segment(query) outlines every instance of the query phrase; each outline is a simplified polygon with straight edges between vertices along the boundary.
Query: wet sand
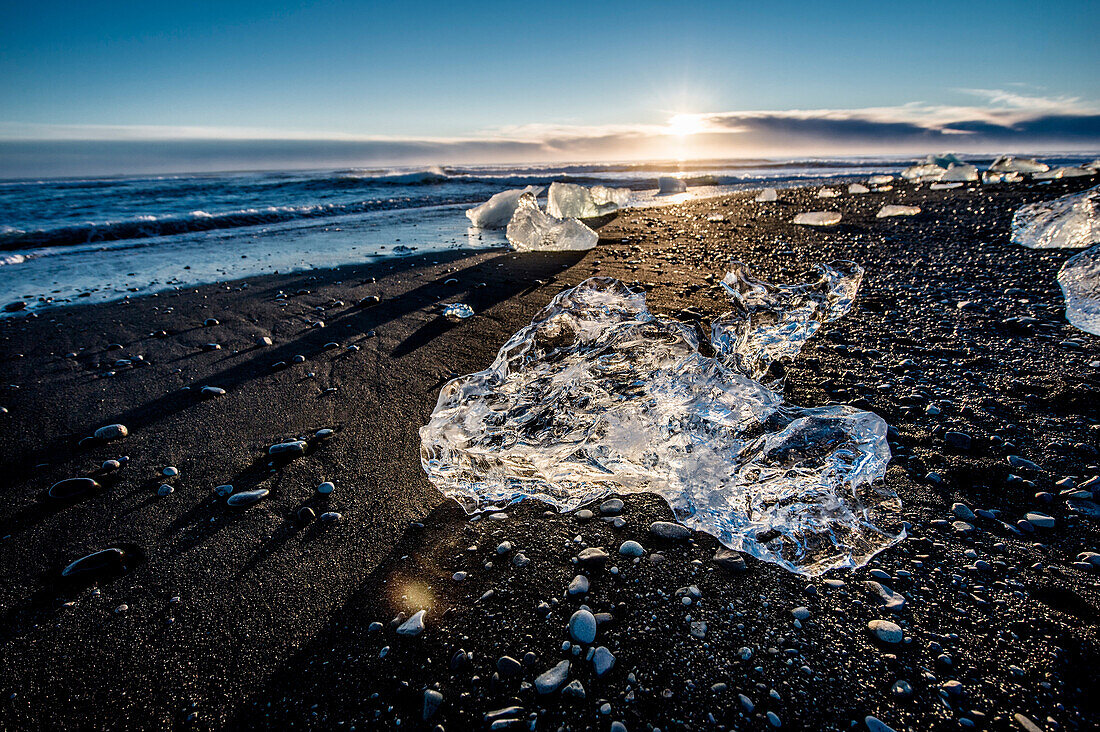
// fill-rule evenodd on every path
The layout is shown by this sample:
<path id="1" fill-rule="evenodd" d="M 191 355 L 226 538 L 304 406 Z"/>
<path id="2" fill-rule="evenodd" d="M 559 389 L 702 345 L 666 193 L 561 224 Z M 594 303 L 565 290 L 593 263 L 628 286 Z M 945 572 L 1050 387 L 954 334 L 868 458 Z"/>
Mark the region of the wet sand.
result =
<path id="1" fill-rule="evenodd" d="M 1095 571 L 1073 566 L 1079 551 L 1100 551 L 1095 502 L 1066 494 L 1099 473 L 1100 340 L 1066 324 L 1055 274 L 1072 250 L 1027 250 L 1008 243 L 1008 223 L 1017 206 L 1096 184 L 1077 180 L 941 191 L 901 186 L 888 193 L 818 200 L 812 190 L 783 192 L 777 204 L 755 204 L 745 195 L 621 213 L 600 228 L 600 246 L 584 254 L 452 253 L 224 283 L 112 303 L 53 309 L 0 321 L 0 431 L 2 712 L 5 728 L 316 727 L 479 729 L 498 719 L 537 720 L 537 729 L 605 729 L 618 720 L 630 729 L 770 728 L 769 711 L 788 729 L 848 727 L 872 714 L 895 729 L 1026 728 L 1018 713 L 1042 728 L 1089 728 L 1097 720 L 1100 600 Z M 560 290 L 594 274 L 611 275 L 646 289 L 651 311 L 706 322 L 726 305 L 717 283 L 731 258 L 745 261 L 764 279 L 789 282 L 815 262 L 852 258 L 868 270 L 854 311 L 810 342 L 787 373 L 787 400 L 805 406 L 847 402 L 879 413 L 896 429 L 887 481 L 902 499 L 911 537 L 863 569 L 811 581 L 749 558 L 743 573 L 713 563 L 717 543 L 706 534 L 675 542 L 650 535 L 649 524 L 672 516 L 656 497 L 626 496 L 621 528 L 524 502 L 501 519 L 470 521 L 428 483 L 420 467 L 418 435 L 446 378 L 486 367 L 502 344 Z M 563 648 L 569 617 L 582 602 L 605 617 L 596 638 L 617 660 L 604 676 Z M 109 546 L 130 546 L 141 562 L 119 577 L 82 585 L 59 581 L 59 569 L 84 554 Z M 611 556 L 583 599 L 564 595 L 585 546 L 603 546 Z M 536 692 L 534 678 L 567 658 L 586 696 Z M 93 475 L 102 489 L 68 502 L 44 497 L 54 481 Z M 862 584 L 876 569 L 907 601 L 899 613 L 881 608 Z M 234 511 L 213 493 L 219 484 L 271 490 L 257 505 Z M 825 209 L 844 212 L 842 224 L 827 230 L 791 226 L 794 213 Z M 308 436 L 307 455 L 269 467 L 268 445 Z M 391 619 L 426 608 L 426 630 L 415 638 L 396 635 Z M 884 644 L 867 631 L 876 618 L 900 624 L 908 641 Z M 79 441 L 111 422 L 126 424 L 130 436 L 106 444 Z M 924 211 L 913 218 L 875 219 L 882 203 L 918 204 Z M 1054 529 L 1008 529 L 1032 510 L 1055 517 Z M 1000 513 L 955 527 L 954 502 Z M 446 302 L 466 302 L 477 315 L 455 324 L 438 317 Z M 336 523 L 297 521 L 301 506 L 343 515 Z M 422 715 L 426 687 L 441 691 L 443 702 L 427 723 Z M 630 538 L 647 550 L 637 564 L 616 552 Z M 969 450 L 944 444 L 947 430 L 971 436 Z M 96 474 L 105 459 L 130 458 L 118 471 Z M 1007 457 L 1020 455 L 1039 467 L 1012 467 Z M 221 387 L 225 395 L 203 399 L 201 386 Z M 913 688 L 906 699 L 891 690 L 897 680 Z M 314 490 L 325 479 L 336 486 L 327 498 Z M 791 610 L 810 611 L 796 628 Z"/>

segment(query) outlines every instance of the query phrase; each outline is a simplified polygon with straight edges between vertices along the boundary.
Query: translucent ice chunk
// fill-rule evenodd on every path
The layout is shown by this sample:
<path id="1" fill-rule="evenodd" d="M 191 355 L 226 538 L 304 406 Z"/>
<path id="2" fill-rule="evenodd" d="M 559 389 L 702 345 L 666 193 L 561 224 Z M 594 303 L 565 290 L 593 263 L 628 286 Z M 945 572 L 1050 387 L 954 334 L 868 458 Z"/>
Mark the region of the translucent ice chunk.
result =
<path id="1" fill-rule="evenodd" d="M 981 180 L 983 184 L 994 184 L 1002 182 L 1004 178 L 1004 174 L 1000 173 L 996 173 L 988 171 L 984 171 L 981 175 Z"/>
<path id="2" fill-rule="evenodd" d="M 600 186 L 596 186 L 590 189 L 576 184 L 553 182 L 549 189 L 547 205 L 547 214 L 559 218 L 588 218 L 601 216 L 616 210 L 628 200 L 632 191 L 628 189 L 617 189 Z"/>
<path id="3" fill-rule="evenodd" d="M 853 183 L 848 186 L 848 194 L 863 194 L 870 193 L 870 189 L 868 187 L 858 183 Z"/>
<path id="4" fill-rule="evenodd" d="M 530 193 L 535 197 L 544 189 L 534 186 L 528 186 L 523 189 L 508 190 L 495 194 L 487 201 L 466 211 L 466 215 L 475 227 L 491 229 L 505 228 L 511 219 L 521 196 L 525 193 Z"/>
<path id="5" fill-rule="evenodd" d="M 921 211 L 920 207 L 893 204 L 883 205 L 876 215 L 877 218 L 900 216 L 911 216 L 919 214 Z"/>
<path id="6" fill-rule="evenodd" d="M 956 189 L 962 187 L 963 183 L 959 182 L 932 182 L 929 187 L 930 190 L 947 190 Z"/>
<path id="7" fill-rule="evenodd" d="M 777 191 L 773 188 L 765 188 L 753 199 L 757 202 L 773 202 L 777 200 Z"/>
<path id="8" fill-rule="evenodd" d="M 590 187 L 589 191 L 597 205 L 608 205 L 613 204 L 620 208 L 626 206 L 631 200 L 633 196 L 633 191 L 628 188 L 613 188 L 600 185 Z"/>
<path id="9" fill-rule="evenodd" d="M 686 191 L 686 184 L 682 179 L 674 177 L 659 177 L 658 182 L 659 194 L 672 194 L 681 193 Z"/>
<path id="10" fill-rule="evenodd" d="M 976 166 L 967 164 L 953 164 L 949 165 L 945 173 L 938 179 L 943 182 L 956 182 L 977 181 L 979 178 L 979 173 Z"/>
<path id="11" fill-rule="evenodd" d="M 1096 174 L 1095 170 L 1085 167 L 1061 167 L 1044 173 L 1035 174 L 1034 179 L 1055 179 L 1079 177 L 1088 177 Z"/>
<path id="12" fill-rule="evenodd" d="M 857 566 L 902 537 L 880 528 L 880 520 L 899 508 L 896 496 L 879 484 L 890 458 L 884 421 L 876 415 L 844 406 L 803 409 L 784 404 L 782 396 L 719 360 L 736 360 L 729 352 L 712 359 L 701 354 L 694 328 L 650 314 L 643 297 L 612 278 L 593 278 L 561 293 L 503 346 L 489 369 L 452 380 L 443 387 L 433 414 L 420 433 L 422 464 L 431 482 L 469 511 L 498 508 L 531 496 L 567 512 L 610 493 L 653 492 L 664 498 L 684 525 L 713 535 L 726 545 L 803 574 L 816 575 L 833 568 Z M 761 286 L 746 271 L 733 279 Z"/>
<path id="13" fill-rule="evenodd" d="M 833 188 L 823 187 L 818 191 L 817 196 L 819 198 L 832 198 L 837 197 L 841 194 Z"/>
<path id="14" fill-rule="evenodd" d="M 791 222 L 799 225 L 822 226 L 831 226 L 840 222 L 842 215 L 838 212 L 833 212 L 820 211 L 816 212 L 809 212 L 797 214 Z"/>
<path id="15" fill-rule="evenodd" d="M 533 193 L 524 193 L 520 198 L 513 216 L 507 227 L 506 234 L 509 241 L 517 251 L 534 251 L 587 250 L 593 248 L 598 240 L 598 234 L 575 218 L 561 219 L 548 215 L 539 208 Z"/>
<path id="16" fill-rule="evenodd" d="M 991 172 L 1000 173 L 1014 172 L 1028 174 L 1041 173 L 1049 170 L 1049 166 L 1040 162 L 1033 158 L 1018 158 L 1011 156 L 1001 156 L 996 159 L 989 169 Z"/>
<path id="17" fill-rule="evenodd" d="M 838 319 L 850 310 L 863 275 L 863 269 L 851 262 L 834 262 L 828 265 L 820 265 L 803 276 L 804 283 L 793 285 L 775 285 L 754 278 L 748 268 L 736 262 L 720 283 L 734 302 L 734 310 L 714 320 L 711 326 L 711 343 L 719 359 L 726 365 L 756 380 L 763 379 L 774 361 L 788 361 L 794 358 L 808 339 L 824 324 Z"/>
<path id="18" fill-rule="evenodd" d="M 1058 282 L 1062 289 L 1066 304 L 1066 318 L 1075 327 L 1095 335 L 1100 335 L 1100 246 L 1096 246 L 1072 257 L 1064 264 L 1058 275 Z"/>
<path id="19" fill-rule="evenodd" d="M 894 175 L 882 174 L 878 174 L 868 177 L 868 185 L 883 185 L 891 183 L 894 179 Z"/>
<path id="20" fill-rule="evenodd" d="M 1091 189 L 1052 200 L 1026 205 L 1016 211 L 1012 220 L 1012 242 L 1031 248 L 1084 248 L 1100 243 L 1100 216 L 1097 209 L 1100 204 L 1100 186 Z"/>
<path id="21" fill-rule="evenodd" d="M 442 315 L 443 317 L 454 322 L 472 317 L 474 313 L 471 307 L 463 303 L 444 304 Z"/>
<path id="22" fill-rule="evenodd" d="M 939 180 L 946 172 L 946 169 L 934 164 L 919 164 L 905 169 L 901 174 L 903 178 L 915 182 L 923 182 Z"/>

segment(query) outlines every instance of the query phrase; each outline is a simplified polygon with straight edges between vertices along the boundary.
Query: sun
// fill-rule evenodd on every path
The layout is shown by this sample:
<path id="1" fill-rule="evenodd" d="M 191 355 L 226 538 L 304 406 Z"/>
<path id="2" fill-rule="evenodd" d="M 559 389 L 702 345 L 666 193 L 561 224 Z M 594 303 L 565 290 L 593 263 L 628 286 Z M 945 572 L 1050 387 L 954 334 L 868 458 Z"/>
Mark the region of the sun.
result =
<path id="1" fill-rule="evenodd" d="M 705 123 L 702 115 L 685 113 L 675 115 L 669 119 L 666 127 L 668 134 L 679 136 L 689 136 L 704 131 L 705 127 Z"/>

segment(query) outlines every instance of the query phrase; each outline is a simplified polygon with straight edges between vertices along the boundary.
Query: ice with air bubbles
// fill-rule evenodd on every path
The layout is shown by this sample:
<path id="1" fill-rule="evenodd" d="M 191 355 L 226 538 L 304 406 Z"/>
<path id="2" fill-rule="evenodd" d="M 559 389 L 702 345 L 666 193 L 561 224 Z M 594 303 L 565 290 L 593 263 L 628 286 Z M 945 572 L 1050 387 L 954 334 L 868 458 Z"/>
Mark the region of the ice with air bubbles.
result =
<path id="1" fill-rule="evenodd" d="M 1021 207 L 1013 214 L 1012 227 L 1012 242 L 1031 248 L 1084 248 L 1100 243 L 1100 216 L 1097 209 L 1100 204 L 1100 186 L 1082 192 L 1063 196 L 1054 200 L 1038 202 Z"/>
<path id="2" fill-rule="evenodd" d="M 498 508 L 533 497 L 567 512 L 614 493 L 650 492 L 664 497 L 681 524 L 711 534 L 727 546 L 809 576 L 835 568 L 858 566 L 902 537 L 888 528 L 901 505 L 881 481 L 890 457 L 884 421 L 875 414 L 847 406 L 803 408 L 785 403 L 775 363 L 789 361 L 821 326 L 844 315 L 852 305 L 863 271 L 851 262 L 838 262 L 817 268 L 801 285 L 777 286 L 758 279 L 740 264 L 722 280 L 733 308 L 713 321 L 710 343 L 702 346 L 696 327 L 650 313 L 644 296 L 615 279 L 596 277 L 562 292 L 504 345 L 488 369 L 449 381 L 442 389 L 429 423 L 420 430 L 422 464 L 432 483 L 470 512 Z"/>

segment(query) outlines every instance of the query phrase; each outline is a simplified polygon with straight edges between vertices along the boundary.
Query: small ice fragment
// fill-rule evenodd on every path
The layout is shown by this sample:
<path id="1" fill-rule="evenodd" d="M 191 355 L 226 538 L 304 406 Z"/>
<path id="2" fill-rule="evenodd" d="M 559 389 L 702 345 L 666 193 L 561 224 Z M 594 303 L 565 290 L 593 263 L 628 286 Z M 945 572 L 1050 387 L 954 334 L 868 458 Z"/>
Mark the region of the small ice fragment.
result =
<path id="1" fill-rule="evenodd" d="M 816 273 L 817 282 L 780 287 L 757 281 L 742 267 L 729 279 L 736 311 L 722 318 L 727 327 L 713 343 L 717 358 L 701 354 L 695 328 L 650 314 L 643 296 L 613 278 L 591 278 L 561 293 L 503 346 L 488 369 L 453 380 L 443 387 L 430 420 L 420 431 L 422 464 L 431 482 L 469 512 L 502 507 L 531 496 L 568 512 L 613 493 L 655 492 L 668 502 L 681 525 L 714 535 L 726 546 L 807 575 L 858 565 L 902 537 L 885 529 L 881 521 L 900 508 L 896 496 L 880 483 L 890 457 L 884 420 L 874 414 L 843 406 L 804 409 L 784 403 L 782 396 L 730 364 L 766 362 L 771 357 L 791 357 L 818 326 L 850 308 L 860 268 L 850 263 L 834 263 Z M 761 359 L 752 349 L 775 348 Z M 739 337 L 740 329 L 766 337 Z M 760 296 L 760 307 L 752 308 L 749 299 Z M 789 333 L 791 345 L 778 342 Z"/>
<path id="2" fill-rule="evenodd" d="M 757 202 L 773 202 L 777 200 L 777 191 L 773 188 L 765 188 L 753 199 Z"/>
<path id="3" fill-rule="evenodd" d="M 1049 170 L 1049 166 L 1040 162 L 1033 158 L 1019 158 L 1011 156 L 1001 156 L 996 159 L 988 170 L 995 173 L 1005 173 L 1014 172 L 1024 174 L 1032 174 L 1045 172 Z"/>
<path id="4" fill-rule="evenodd" d="M 490 229 L 499 229 L 507 226 L 514 213 L 520 198 L 524 193 L 530 193 L 535 197 L 544 189 L 534 186 L 527 186 L 527 188 L 503 191 L 493 195 L 488 201 L 466 211 L 466 215 L 475 227 Z"/>
<path id="5" fill-rule="evenodd" d="M 1052 200 L 1039 202 L 1023 206 L 1014 213 L 1012 221 L 1012 242 L 1031 248 L 1084 248 L 1100 243 L 1100 216 L 1097 209 L 1100 204 L 1100 185 L 1091 189 Z"/>
<path id="6" fill-rule="evenodd" d="M 929 187 L 930 190 L 949 190 L 962 187 L 963 183 L 959 182 L 932 182 Z"/>
<path id="7" fill-rule="evenodd" d="M 446 319 L 455 322 L 469 318 L 474 315 L 473 309 L 469 306 L 463 303 L 453 303 L 444 305 L 441 315 Z"/>
<path id="8" fill-rule="evenodd" d="M 591 218 L 605 215 L 616 210 L 630 198 L 630 189 L 615 189 L 602 186 L 596 186 L 590 189 L 572 183 L 553 182 L 549 189 L 546 212 L 548 215 L 558 218 Z"/>
<path id="9" fill-rule="evenodd" d="M 817 211 L 813 212 L 799 213 L 792 221 L 793 224 L 815 226 L 831 226 L 840 222 L 842 215 L 838 212 Z"/>
<path id="10" fill-rule="evenodd" d="M 876 214 L 876 218 L 881 218 L 899 216 L 912 216 L 921 213 L 921 208 L 914 206 L 888 204 L 883 206 Z"/>
<path id="11" fill-rule="evenodd" d="M 686 192 L 686 184 L 682 179 L 675 177 L 659 177 L 658 182 L 659 194 L 674 194 Z"/>
<path id="12" fill-rule="evenodd" d="M 1002 181 L 1008 183 L 1020 182 L 1020 181 L 1024 180 L 1023 176 L 1021 173 L 1013 171 L 1003 174 Z"/>
<path id="13" fill-rule="evenodd" d="M 1069 258 L 1058 273 L 1057 280 L 1062 289 L 1066 304 L 1066 318 L 1072 325 L 1091 334 L 1100 335 L 1100 245 Z"/>
<path id="14" fill-rule="evenodd" d="M 833 198 L 837 197 L 841 194 L 834 189 L 827 187 L 823 187 L 818 191 L 817 196 L 819 198 Z"/>
<path id="15" fill-rule="evenodd" d="M 865 194 L 870 193 L 870 189 L 868 187 L 858 183 L 853 183 L 848 186 L 848 194 Z"/>
<path id="16" fill-rule="evenodd" d="M 1047 179 L 1058 179 L 1080 177 L 1087 177 L 1097 174 L 1094 170 L 1082 167 L 1061 167 L 1044 173 L 1040 173 L 1033 176 L 1036 180 Z"/>
<path id="17" fill-rule="evenodd" d="M 951 163 L 945 172 L 939 179 L 941 182 L 963 182 L 976 181 L 980 178 L 977 167 L 973 165 L 957 163 Z"/>
<path id="18" fill-rule="evenodd" d="M 987 171 L 981 173 L 981 180 L 983 184 L 994 184 L 1002 182 L 1004 179 L 1004 174 Z"/>
<path id="19" fill-rule="evenodd" d="M 869 176 L 868 181 L 868 185 L 883 185 L 891 183 L 894 179 L 894 175 L 880 174 Z"/>
<path id="20" fill-rule="evenodd" d="M 517 251 L 561 251 L 570 250 L 581 251 L 593 248 L 599 239 L 597 233 L 575 218 L 561 219 L 547 215 L 539 208 L 535 198 L 531 193 L 524 193 L 521 197 L 506 231 L 508 240 Z"/>

